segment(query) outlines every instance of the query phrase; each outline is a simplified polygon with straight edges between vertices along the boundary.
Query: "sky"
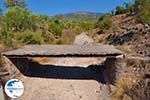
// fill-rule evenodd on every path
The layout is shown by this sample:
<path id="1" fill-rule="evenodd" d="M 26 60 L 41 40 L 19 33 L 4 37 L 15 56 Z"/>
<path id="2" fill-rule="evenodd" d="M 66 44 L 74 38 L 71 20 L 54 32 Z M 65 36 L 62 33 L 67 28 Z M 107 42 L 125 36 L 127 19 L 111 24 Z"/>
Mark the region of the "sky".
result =
<path id="1" fill-rule="evenodd" d="M 134 0 L 25 0 L 26 4 L 27 3 L 29 10 L 33 12 L 34 13 L 41 14 L 45 14 L 51 16 L 59 14 L 63 14 L 75 12 L 81 11 L 96 12 L 102 13 L 109 12 L 110 12 L 115 9 L 117 5 L 122 5 L 126 2 L 131 2 Z M 3 1 L 5 0 L 0 0 L 0 8 L 6 9 L 4 7 L 4 3 Z"/>

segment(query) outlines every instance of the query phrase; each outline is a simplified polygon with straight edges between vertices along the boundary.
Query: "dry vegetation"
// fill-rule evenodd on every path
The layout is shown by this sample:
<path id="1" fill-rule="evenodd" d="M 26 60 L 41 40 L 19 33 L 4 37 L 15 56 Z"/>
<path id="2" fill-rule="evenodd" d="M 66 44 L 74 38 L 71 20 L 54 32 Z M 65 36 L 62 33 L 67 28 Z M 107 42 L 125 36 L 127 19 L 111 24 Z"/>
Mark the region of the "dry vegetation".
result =
<path id="1" fill-rule="evenodd" d="M 150 85 L 149 87 L 150 82 L 149 77 L 147 75 L 148 72 L 150 72 L 150 64 L 148 59 L 147 61 L 143 59 L 134 58 L 134 59 L 129 58 L 127 61 L 127 66 L 129 66 L 123 69 L 127 71 L 123 72 L 125 73 L 121 73 L 121 76 L 117 78 L 114 84 L 115 84 L 116 88 L 116 90 L 112 93 L 111 97 L 115 100 L 149 100 L 150 98 L 150 90 L 149 92 Z"/>

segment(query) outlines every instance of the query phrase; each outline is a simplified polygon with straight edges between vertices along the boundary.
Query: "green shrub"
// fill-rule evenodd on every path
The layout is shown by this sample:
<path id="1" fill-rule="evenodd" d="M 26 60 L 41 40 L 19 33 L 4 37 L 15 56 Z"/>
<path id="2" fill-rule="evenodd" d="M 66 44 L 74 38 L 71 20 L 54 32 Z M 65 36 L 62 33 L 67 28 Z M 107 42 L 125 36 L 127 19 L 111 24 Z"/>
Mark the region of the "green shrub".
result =
<path id="1" fill-rule="evenodd" d="M 105 15 L 101 17 L 100 17 L 97 23 L 96 27 L 100 28 L 101 30 L 108 29 L 112 26 L 112 22 L 110 18 L 110 16 Z"/>
<path id="2" fill-rule="evenodd" d="M 133 4 L 131 3 L 124 3 L 125 6 L 124 7 L 122 6 L 117 6 L 116 8 L 115 15 L 121 14 L 128 13 L 133 11 Z"/>
<path id="3" fill-rule="evenodd" d="M 137 21 L 142 22 L 140 23 L 145 23 L 149 24 L 150 22 L 150 8 L 149 10 L 145 9 L 140 13 L 136 15 L 138 16 L 136 17 Z"/>
<path id="4" fill-rule="evenodd" d="M 35 30 L 37 26 L 37 24 L 36 15 L 35 15 L 31 13 L 26 9 L 21 9 L 17 7 L 13 7 L 9 8 L 5 15 L 4 14 L 3 19 L 6 24 L 5 28 L 6 26 L 9 30 L 10 31 L 18 31 L 31 30 Z"/>
<path id="5" fill-rule="evenodd" d="M 136 18 L 138 22 L 147 23 L 149 24 L 150 22 L 150 0 L 135 0 L 134 9 L 134 10 L 136 14 Z"/>
<path id="6" fill-rule="evenodd" d="M 117 6 L 116 9 L 115 15 L 116 13 L 116 15 L 121 14 L 122 14 L 126 11 L 125 10 L 122 6 Z"/>
<path id="7" fill-rule="evenodd" d="M 7 31 L 5 29 L 1 31 L 0 34 L 0 43 L 6 46 L 11 47 L 15 47 L 16 43 L 13 42 L 15 42 L 13 36 L 13 34 L 12 33 Z"/>
<path id="8" fill-rule="evenodd" d="M 56 44 L 60 45 L 65 43 L 64 42 L 62 39 L 60 39 L 56 41 Z"/>
<path id="9" fill-rule="evenodd" d="M 64 28 L 64 24 L 62 20 L 58 19 L 52 19 L 52 21 L 51 19 L 49 23 L 50 29 L 50 31 L 55 34 L 55 35 L 60 36 L 62 35 L 62 31 Z"/>
<path id="10" fill-rule="evenodd" d="M 123 12 L 132 12 L 133 10 L 133 4 L 131 3 L 125 3 L 125 11 Z"/>
<path id="11" fill-rule="evenodd" d="M 75 26 L 73 29 L 74 32 L 78 34 L 84 31 L 80 26 Z"/>
<path id="12" fill-rule="evenodd" d="M 39 34 L 34 32 L 28 31 L 24 31 L 26 32 L 19 32 L 15 33 L 16 40 L 20 42 L 20 43 L 27 44 L 40 44 L 44 42 L 42 41 L 44 41 L 42 36 Z"/>
<path id="13" fill-rule="evenodd" d="M 30 31 L 18 32 L 10 32 L 4 31 L 0 33 L 0 43 L 1 43 L 9 47 L 17 47 L 22 45 L 31 44 L 40 44 L 44 43 L 44 38 L 41 34 L 34 32 Z"/>
<path id="14" fill-rule="evenodd" d="M 94 29 L 94 23 L 90 21 L 85 21 L 80 23 L 80 27 L 86 31 L 92 29 Z"/>

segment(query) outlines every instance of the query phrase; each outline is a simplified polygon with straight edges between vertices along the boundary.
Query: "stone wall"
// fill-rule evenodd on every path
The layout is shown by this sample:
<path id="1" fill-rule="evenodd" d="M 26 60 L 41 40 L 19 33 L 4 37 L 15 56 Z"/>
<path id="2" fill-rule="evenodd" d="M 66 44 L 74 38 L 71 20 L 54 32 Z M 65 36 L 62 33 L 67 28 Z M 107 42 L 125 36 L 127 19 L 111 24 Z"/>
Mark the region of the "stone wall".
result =
<path id="1" fill-rule="evenodd" d="M 117 79 L 122 76 L 132 76 L 139 77 L 143 76 L 143 77 L 145 76 L 143 75 L 150 74 L 149 71 L 150 73 L 150 58 L 148 57 L 132 57 L 118 56 L 116 57 L 111 57 L 106 59 L 105 64 L 105 71 L 107 76 L 106 80 L 110 83 L 112 83 Z"/>

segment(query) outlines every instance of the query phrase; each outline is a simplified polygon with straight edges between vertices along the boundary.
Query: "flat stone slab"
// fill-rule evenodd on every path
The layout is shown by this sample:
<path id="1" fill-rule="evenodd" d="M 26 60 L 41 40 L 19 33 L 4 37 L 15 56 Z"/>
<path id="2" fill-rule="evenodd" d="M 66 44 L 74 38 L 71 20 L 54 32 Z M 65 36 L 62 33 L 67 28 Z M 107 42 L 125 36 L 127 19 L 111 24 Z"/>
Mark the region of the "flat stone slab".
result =
<path id="1" fill-rule="evenodd" d="M 24 46 L 20 48 L 9 51 L 2 53 L 3 56 L 10 57 L 96 57 L 101 56 L 99 57 L 104 56 L 102 57 L 107 56 L 114 56 L 121 55 L 122 53 L 122 52 L 114 47 L 115 46 L 109 45 L 102 45 L 98 44 L 100 45 L 82 45 L 84 46 L 78 45 L 30 45 Z"/>

